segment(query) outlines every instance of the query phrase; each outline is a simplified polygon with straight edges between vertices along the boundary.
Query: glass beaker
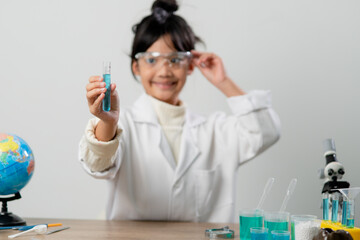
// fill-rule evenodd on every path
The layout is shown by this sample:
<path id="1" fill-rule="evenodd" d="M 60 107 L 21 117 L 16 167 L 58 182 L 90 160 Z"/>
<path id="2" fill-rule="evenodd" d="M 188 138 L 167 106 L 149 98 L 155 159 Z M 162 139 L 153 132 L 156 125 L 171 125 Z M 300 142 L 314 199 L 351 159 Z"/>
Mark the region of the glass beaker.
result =
<path id="1" fill-rule="evenodd" d="M 320 229 L 321 221 L 317 219 L 317 216 L 313 215 L 292 215 L 291 218 L 291 239 L 294 240 L 307 240 L 311 239 L 317 234 Z"/>
<path id="2" fill-rule="evenodd" d="M 263 227 L 263 225 L 264 211 L 260 209 L 253 209 L 249 210 L 241 210 L 239 211 L 240 233 L 240 239 L 243 240 L 251 240 L 251 237 L 250 228 L 257 227 Z"/>
<path id="3" fill-rule="evenodd" d="M 338 189 L 343 195 L 345 198 L 347 202 L 347 212 L 343 214 L 346 215 L 346 226 L 349 228 L 354 228 L 354 224 L 355 224 L 354 220 L 355 216 L 355 199 L 358 195 L 360 192 L 360 187 L 355 187 L 357 188 Z"/>
<path id="4" fill-rule="evenodd" d="M 289 240 L 290 238 L 290 232 L 286 230 L 273 230 L 272 232 L 271 230 L 271 235 L 273 240 Z"/>
<path id="5" fill-rule="evenodd" d="M 268 240 L 268 229 L 263 227 L 256 227 L 254 228 L 250 228 L 251 238 L 251 240 Z"/>
<path id="6" fill-rule="evenodd" d="M 269 229 L 269 240 L 273 239 L 272 238 L 271 232 L 274 230 L 281 230 L 288 231 L 289 229 L 289 221 L 290 213 L 288 212 L 265 212 L 264 217 L 264 227 Z"/>

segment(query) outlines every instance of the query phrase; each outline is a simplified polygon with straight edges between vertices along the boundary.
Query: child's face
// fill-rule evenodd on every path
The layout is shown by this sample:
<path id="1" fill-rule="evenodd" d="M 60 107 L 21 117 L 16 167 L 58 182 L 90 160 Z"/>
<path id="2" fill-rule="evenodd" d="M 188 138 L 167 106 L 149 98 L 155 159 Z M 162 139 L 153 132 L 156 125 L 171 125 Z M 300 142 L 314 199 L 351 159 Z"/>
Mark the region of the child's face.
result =
<path id="1" fill-rule="evenodd" d="M 179 103 L 178 97 L 186 81 L 187 75 L 191 74 L 193 70 L 193 65 L 190 60 L 185 64 L 180 67 L 172 67 L 166 58 L 158 58 L 160 60 L 156 66 L 150 66 L 146 59 L 142 58 L 133 62 L 132 66 L 134 74 L 140 76 L 142 84 L 147 94 L 159 100 L 175 105 Z M 161 54 L 167 54 L 176 52 L 169 35 L 165 35 L 160 38 L 149 47 L 146 52 L 157 52 Z"/>

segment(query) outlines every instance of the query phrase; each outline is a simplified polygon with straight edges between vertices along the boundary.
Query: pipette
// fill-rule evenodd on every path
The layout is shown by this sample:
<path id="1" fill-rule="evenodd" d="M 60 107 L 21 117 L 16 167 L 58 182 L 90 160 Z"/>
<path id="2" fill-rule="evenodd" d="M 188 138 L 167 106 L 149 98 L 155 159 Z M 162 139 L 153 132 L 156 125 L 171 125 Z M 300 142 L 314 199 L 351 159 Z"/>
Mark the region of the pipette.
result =
<path id="1" fill-rule="evenodd" d="M 13 239 L 11 238 L 15 238 L 26 233 L 33 232 L 33 231 L 37 233 L 38 234 L 45 234 L 47 230 L 47 225 L 38 225 L 34 227 L 26 231 L 25 231 L 15 234 L 8 236 L 8 238 Z"/>
<path id="2" fill-rule="evenodd" d="M 53 223 L 51 224 L 39 224 L 27 226 L 22 226 L 14 228 L 12 229 L 16 229 L 20 231 L 25 231 L 30 229 L 38 225 L 47 225 L 48 229 L 49 227 L 53 227 L 62 226 L 62 223 Z"/>
<path id="3" fill-rule="evenodd" d="M 22 231 L 28 230 L 38 225 L 47 225 L 47 227 L 51 227 L 62 226 L 62 223 L 53 223 L 49 224 L 40 224 L 24 226 L 12 226 L 4 227 L 0 227 L 0 231 L 3 230 L 10 230 L 10 229 Z"/>
<path id="4" fill-rule="evenodd" d="M 261 197 L 257 207 L 256 209 L 261 209 L 262 206 L 269 192 L 270 191 L 275 179 L 273 178 L 269 178 L 266 184 Z"/>
<path id="5" fill-rule="evenodd" d="M 290 183 L 288 187 L 287 191 L 282 204 L 280 210 L 280 212 L 284 212 L 286 208 L 288 202 L 290 198 L 290 197 L 294 191 L 296 186 L 297 180 L 296 178 L 293 178 Z"/>

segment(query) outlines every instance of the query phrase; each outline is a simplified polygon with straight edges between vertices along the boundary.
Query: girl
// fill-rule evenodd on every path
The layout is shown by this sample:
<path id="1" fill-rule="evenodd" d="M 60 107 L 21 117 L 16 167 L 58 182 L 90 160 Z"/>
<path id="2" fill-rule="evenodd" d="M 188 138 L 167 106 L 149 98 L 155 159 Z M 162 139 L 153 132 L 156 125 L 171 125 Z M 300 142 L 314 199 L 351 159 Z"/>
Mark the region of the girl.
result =
<path id="1" fill-rule="evenodd" d="M 221 58 L 214 54 L 195 51 L 195 43 L 200 41 L 185 20 L 173 13 L 179 8 L 175 0 L 156 0 L 151 8 L 152 12 L 132 28 L 135 34 L 131 55 L 131 66 L 133 74 L 141 80 L 145 93 L 129 108 L 119 110 L 119 98 L 115 84 L 111 84 L 111 110 L 107 112 L 102 111 L 102 102 L 106 88 L 101 76 L 91 76 L 87 85 L 87 98 L 90 111 L 96 118 L 90 120 L 80 144 L 79 157 L 85 170 L 96 178 L 107 179 L 110 185 L 110 192 L 106 214 L 108 219 L 188 221 L 225 222 L 235 222 L 236 173 L 239 166 L 246 161 L 253 158 L 276 142 L 279 137 L 279 121 L 276 114 L 271 108 L 270 93 L 266 91 L 254 91 L 247 94 L 232 81 L 226 73 Z M 229 117 L 222 113 L 216 113 L 207 118 L 191 112 L 179 98 L 187 77 L 193 72 L 194 68 L 198 68 L 207 80 L 224 94 L 233 113 Z"/>

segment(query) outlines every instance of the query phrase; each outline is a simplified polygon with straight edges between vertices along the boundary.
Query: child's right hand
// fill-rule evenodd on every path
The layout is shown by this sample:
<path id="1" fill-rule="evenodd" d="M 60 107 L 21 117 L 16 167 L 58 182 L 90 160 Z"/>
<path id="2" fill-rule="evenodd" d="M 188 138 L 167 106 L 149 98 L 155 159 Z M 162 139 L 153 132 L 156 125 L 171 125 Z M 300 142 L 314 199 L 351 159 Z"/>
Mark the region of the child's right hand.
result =
<path id="1" fill-rule="evenodd" d="M 92 76 L 89 78 L 89 82 L 86 87 L 87 94 L 86 95 L 90 112 L 97 117 L 106 123 L 111 124 L 117 124 L 119 117 L 119 99 L 118 94 L 116 90 L 116 84 L 112 83 L 111 86 L 111 109 L 107 112 L 102 110 L 102 100 L 104 99 L 106 90 L 105 86 L 107 85 L 103 82 L 103 78 L 100 76 Z"/>

